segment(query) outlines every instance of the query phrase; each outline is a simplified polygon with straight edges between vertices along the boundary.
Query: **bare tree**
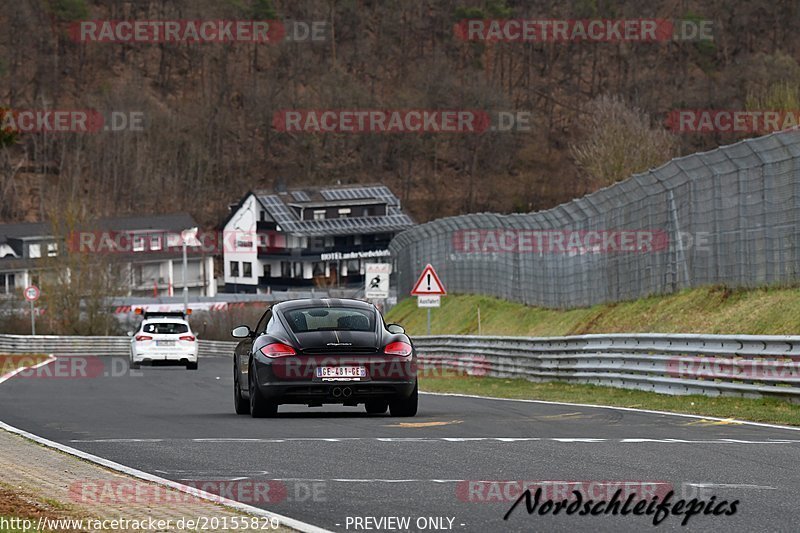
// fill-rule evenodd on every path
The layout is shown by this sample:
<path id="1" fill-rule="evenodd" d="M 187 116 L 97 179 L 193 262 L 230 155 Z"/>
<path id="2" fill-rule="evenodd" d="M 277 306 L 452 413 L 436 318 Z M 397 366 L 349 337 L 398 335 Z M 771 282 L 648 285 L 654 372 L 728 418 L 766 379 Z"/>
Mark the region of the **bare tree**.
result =
<path id="1" fill-rule="evenodd" d="M 576 163 L 601 185 L 607 185 L 626 178 L 632 174 L 646 170 L 665 162 L 675 156 L 677 144 L 672 134 L 659 127 L 651 127 L 649 116 L 639 109 L 628 105 L 619 98 L 606 96 L 601 96 L 592 101 L 588 109 L 588 130 L 583 141 L 569 146 Z"/>
<path id="2" fill-rule="evenodd" d="M 57 334 L 104 335 L 114 334 L 120 326 L 108 308 L 110 298 L 123 295 L 127 271 L 124 263 L 115 261 L 113 256 L 89 250 L 81 250 L 74 246 L 78 232 L 88 230 L 87 219 L 84 212 L 74 204 L 68 204 L 63 208 L 51 211 L 49 216 L 56 247 L 43 246 L 42 271 L 40 281 L 43 302 L 47 309 L 47 318 L 50 330 Z"/>

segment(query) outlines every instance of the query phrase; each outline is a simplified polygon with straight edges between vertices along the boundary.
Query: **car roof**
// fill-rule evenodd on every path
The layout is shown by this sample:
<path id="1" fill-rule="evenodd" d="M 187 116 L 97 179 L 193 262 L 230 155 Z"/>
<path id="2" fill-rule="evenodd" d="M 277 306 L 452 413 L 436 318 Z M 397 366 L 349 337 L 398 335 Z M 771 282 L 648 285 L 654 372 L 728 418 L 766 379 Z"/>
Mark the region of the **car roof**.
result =
<path id="1" fill-rule="evenodd" d="M 321 299 L 298 299 L 281 302 L 272 306 L 273 310 L 281 312 L 294 309 L 313 307 L 344 307 L 357 308 L 367 310 L 375 310 L 375 307 L 371 303 L 360 300 L 352 299 L 325 298 Z"/>
<path id="2" fill-rule="evenodd" d="M 143 323 L 179 323 L 189 325 L 187 320 L 175 317 L 151 317 L 149 318 L 143 319 Z"/>

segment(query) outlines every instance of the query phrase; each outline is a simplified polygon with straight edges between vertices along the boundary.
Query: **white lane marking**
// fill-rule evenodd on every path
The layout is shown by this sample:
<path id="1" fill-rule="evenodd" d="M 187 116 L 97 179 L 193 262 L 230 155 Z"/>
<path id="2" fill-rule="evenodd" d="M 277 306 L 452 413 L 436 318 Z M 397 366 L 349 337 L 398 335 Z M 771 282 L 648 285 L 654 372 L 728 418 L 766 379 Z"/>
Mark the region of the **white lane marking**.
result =
<path id="1" fill-rule="evenodd" d="M 55 361 L 56 361 L 56 357 L 52 355 L 48 355 L 48 359 L 37 364 L 32 366 L 24 366 L 9 372 L 2 376 L 0 376 L 0 384 L 10 379 L 25 370 L 31 370 L 40 368 Z"/>
<path id="2" fill-rule="evenodd" d="M 778 490 L 778 487 L 764 486 L 752 484 L 735 484 L 713 483 L 686 483 L 686 485 L 701 488 L 713 487 L 720 488 L 750 489 L 757 490 Z"/>
<path id="3" fill-rule="evenodd" d="M 130 476 L 157 484 L 244 512 L 252 515 L 277 519 L 281 524 L 304 533 L 333 533 L 329 531 L 305 522 L 216 495 L 129 467 L 77 449 L 58 443 L 9 425 L 4 422 L 0 421 L 0 429 L 16 434 L 48 447 L 55 449 Z"/>
<path id="4" fill-rule="evenodd" d="M 333 478 L 329 479 L 317 478 L 275 478 L 270 481 L 289 482 L 309 482 L 366 483 L 385 483 L 389 484 L 410 483 L 423 483 L 446 484 L 471 482 L 478 483 L 515 484 L 519 482 L 515 480 L 485 480 L 463 479 L 397 479 L 375 478 L 364 479 L 362 478 Z M 716 488 L 724 488 L 754 490 L 778 490 L 777 487 L 749 484 L 706 483 L 690 482 L 686 482 L 681 485 L 703 488 L 711 487 Z M 553 480 L 540 480 L 535 483 L 540 484 L 575 483 L 575 481 Z M 673 486 L 673 483 L 669 482 L 648 481 L 647 483 L 653 485 L 662 485 Z"/>
<path id="5" fill-rule="evenodd" d="M 756 440 L 730 439 L 726 438 L 710 439 L 642 438 L 624 438 L 618 439 L 596 438 L 523 437 L 518 438 L 508 437 L 429 437 L 402 438 L 376 437 L 316 438 L 304 438 L 268 438 L 260 439 L 252 438 L 234 439 L 230 438 L 220 439 L 205 438 L 199 439 L 71 439 L 71 443 L 120 443 L 181 442 L 214 443 L 222 442 L 229 443 L 278 443 L 311 442 L 338 443 L 370 441 L 392 443 L 459 443 L 482 442 L 516 443 L 521 442 L 554 442 L 571 444 L 592 443 L 617 443 L 630 444 L 634 443 L 699 444 L 799 444 L 800 439 L 778 439 Z"/>
<path id="6" fill-rule="evenodd" d="M 696 419 L 701 419 L 725 422 L 766 428 L 787 430 L 792 431 L 800 431 L 800 427 L 779 425 L 728 418 L 723 418 L 699 415 L 625 407 L 550 401 L 542 400 L 503 398 L 484 396 L 450 393 L 424 392 L 420 390 L 420 394 L 435 396 L 444 396 L 468 398 L 495 401 L 504 401 L 530 403 L 549 405 L 606 409 L 662 415 Z"/>

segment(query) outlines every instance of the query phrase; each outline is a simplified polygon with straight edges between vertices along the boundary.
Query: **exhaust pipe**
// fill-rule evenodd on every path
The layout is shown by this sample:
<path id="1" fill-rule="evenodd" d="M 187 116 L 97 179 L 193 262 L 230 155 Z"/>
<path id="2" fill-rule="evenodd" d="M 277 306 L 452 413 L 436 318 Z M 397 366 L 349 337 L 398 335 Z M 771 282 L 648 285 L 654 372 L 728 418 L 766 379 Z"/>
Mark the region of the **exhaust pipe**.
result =
<path id="1" fill-rule="evenodd" d="M 342 395 L 342 389 L 339 387 L 335 387 L 332 389 L 332 393 L 333 397 L 338 398 Z"/>
<path id="2" fill-rule="evenodd" d="M 344 398 L 348 398 L 352 395 L 352 391 L 350 387 L 344 387 L 342 390 L 342 394 Z"/>

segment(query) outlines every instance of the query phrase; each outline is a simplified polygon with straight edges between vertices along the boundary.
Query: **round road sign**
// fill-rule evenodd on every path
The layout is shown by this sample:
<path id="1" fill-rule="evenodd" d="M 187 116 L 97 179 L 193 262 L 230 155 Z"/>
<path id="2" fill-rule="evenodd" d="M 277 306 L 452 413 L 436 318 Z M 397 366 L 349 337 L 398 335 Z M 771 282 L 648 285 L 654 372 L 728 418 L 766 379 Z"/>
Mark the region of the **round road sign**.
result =
<path id="1" fill-rule="evenodd" d="M 39 288 L 34 285 L 31 285 L 26 288 L 24 292 L 24 295 L 27 301 L 35 301 L 39 299 L 40 293 Z"/>

